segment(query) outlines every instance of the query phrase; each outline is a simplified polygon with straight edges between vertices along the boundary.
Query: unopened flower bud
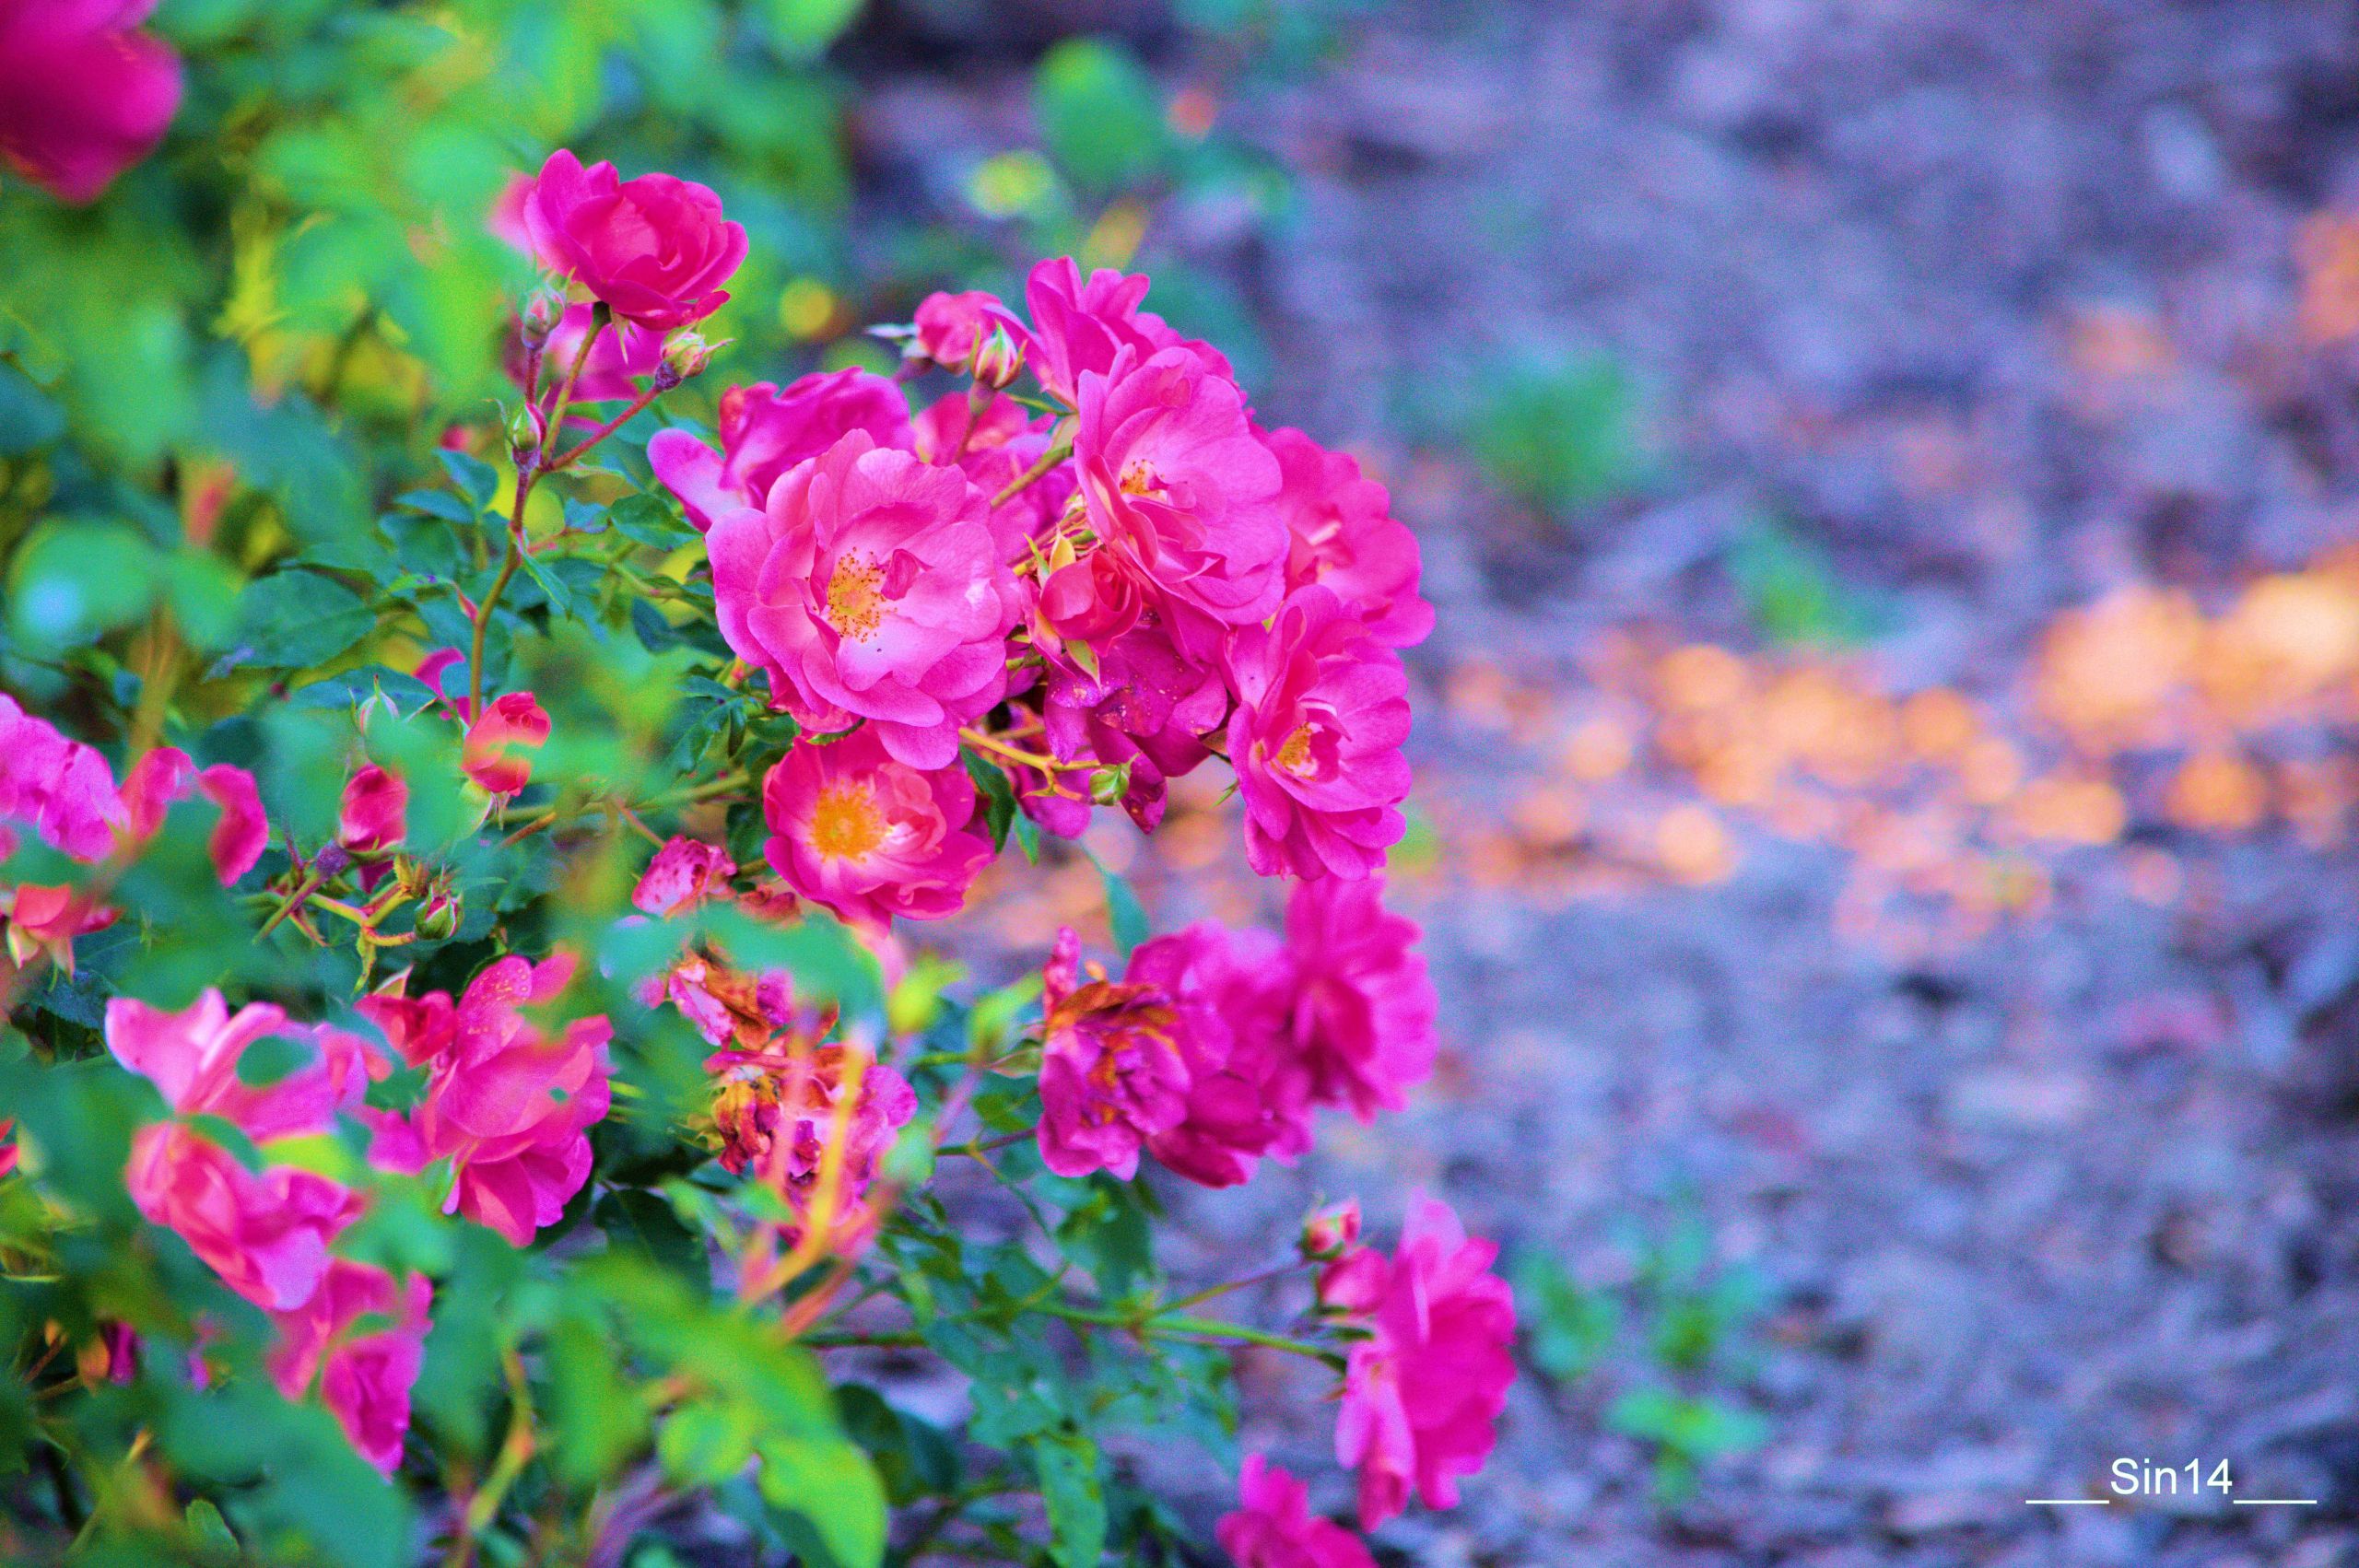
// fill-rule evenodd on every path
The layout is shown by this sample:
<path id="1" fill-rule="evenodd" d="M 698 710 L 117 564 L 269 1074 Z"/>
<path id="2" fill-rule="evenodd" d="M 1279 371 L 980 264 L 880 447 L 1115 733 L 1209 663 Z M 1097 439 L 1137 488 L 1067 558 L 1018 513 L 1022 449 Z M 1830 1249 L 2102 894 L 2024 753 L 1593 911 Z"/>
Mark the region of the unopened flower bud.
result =
<path id="1" fill-rule="evenodd" d="M 527 299 L 521 314 L 520 336 L 527 349 L 535 349 L 544 346 L 563 318 L 567 304 L 564 295 L 556 288 L 546 286 L 535 290 Z"/>
<path id="2" fill-rule="evenodd" d="M 524 454 L 539 451 L 541 436 L 538 418 L 530 405 L 520 404 L 507 421 L 505 433 L 511 459 L 522 468 Z"/>
<path id="3" fill-rule="evenodd" d="M 1310 1261 L 1328 1261 L 1340 1257 L 1356 1242 L 1360 1229 L 1360 1210 L 1355 1199 L 1316 1212 L 1306 1218 L 1299 1242 L 1301 1255 Z"/>
<path id="4" fill-rule="evenodd" d="M 1024 350 L 1003 325 L 995 323 L 982 340 L 974 356 L 972 373 L 976 384 L 994 392 L 1003 390 L 1015 381 L 1024 363 Z"/>
<path id="5" fill-rule="evenodd" d="M 426 939 L 437 941 L 446 940 L 456 933 L 464 916 L 463 903 L 456 895 L 442 891 L 434 895 L 419 908 L 415 923 L 417 933 Z"/>
<path id="6" fill-rule="evenodd" d="M 1111 805 L 1120 803 L 1130 791 L 1132 785 L 1132 765 L 1127 761 L 1121 764 L 1097 767 L 1091 773 L 1089 782 L 1090 797 L 1094 804 Z"/>
<path id="7" fill-rule="evenodd" d="M 654 384 L 657 391 L 667 391 L 706 370 L 713 353 L 733 340 L 724 340 L 720 344 L 708 344 L 701 334 L 691 328 L 675 333 L 665 343 L 663 360 L 654 376 Z"/>

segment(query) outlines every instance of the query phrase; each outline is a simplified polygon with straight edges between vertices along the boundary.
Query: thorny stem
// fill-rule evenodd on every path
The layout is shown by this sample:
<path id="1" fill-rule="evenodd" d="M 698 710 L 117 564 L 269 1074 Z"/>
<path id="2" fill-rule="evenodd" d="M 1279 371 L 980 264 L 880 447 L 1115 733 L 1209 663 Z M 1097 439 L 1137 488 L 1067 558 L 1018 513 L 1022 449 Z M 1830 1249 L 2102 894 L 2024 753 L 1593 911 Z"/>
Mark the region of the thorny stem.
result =
<path id="1" fill-rule="evenodd" d="M 651 404 L 663 389 L 651 383 L 649 388 L 639 394 L 621 414 L 604 423 L 581 441 L 550 462 L 547 466 L 551 472 L 567 467 Z"/>
<path id="2" fill-rule="evenodd" d="M 991 505 L 994 509 L 1003 504 L 1054 469 L 1060 463 L 1072 455 L 1073 445 L 1068 441 L 1050 446 L 1032 467 L 1013 480 L 992 498 Z"/>

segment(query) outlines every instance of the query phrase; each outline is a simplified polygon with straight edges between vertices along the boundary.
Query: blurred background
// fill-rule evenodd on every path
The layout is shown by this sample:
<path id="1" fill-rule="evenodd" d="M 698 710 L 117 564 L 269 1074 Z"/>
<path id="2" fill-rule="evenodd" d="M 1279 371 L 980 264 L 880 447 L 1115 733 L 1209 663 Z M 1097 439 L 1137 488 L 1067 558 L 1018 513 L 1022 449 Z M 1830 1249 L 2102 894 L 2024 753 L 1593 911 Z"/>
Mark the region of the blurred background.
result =
<path id="1" fill-rule="evenodd" d="M 1310 1198 L 1359 1193 L 1379 1235 L 1423 1185 L 1505 1242 L 1528 1332 L 1501 1451 L 1460 1507 L 1387 1528 L 1388 1568 L 1559 1568 L 1568 1563 L 2329 1565 L 2359 1560 L 2359 26 L 2346 5 L 2133 0 L 768 0 L 346 7 L 316 0 L 166 0 L 154 26 L 191 60 L 189 100 L 163 150 L 92 210 L 0 200 L 0 350 L 62 374 L 52 395 L 0 363 L 0 459 L 71 437 L 131 517 L 202 497 L 201 451 L 247 486 L 225 526 L 267 555 L 295 531 L 320 551 L 424 471 L 446 426 L 494 423 L 498 323 L 524 271 L 478 216 L 552 145 L 715 185 L 754 252 L 711 334 L 737 340 L 688 395 L 889 354 L 863 333 L 940 286 L 1007 291 L 1040 254 L 1151 273 L 1151 307 L 1227 350 L 1261 415 L 1360 456 L 1419 535 L 1439 629 L 1413 654 L 1420 781 L 1391 897 L 1426 924 L 1446 1030 L 1444 1066 L 1410 1111 L 1235 1192 L 1179 1197 L 1193 1268 L 1237 1267 L 1283 1247 Z M 1156 924 L 1273 916 L 1208 773 L 1152 846 L 1102 820 L 1088 847 L 1138 886 Z M 984 973 L 1034 964 L 1058 922 L 1103 922 L 1097 869 L 1068 854 L 1045 877 L 1008 875 L 957 939 Z M 15 635 L 83 637 L 105 623 L 101 522 L 77 511 L 18 555 Z M 1282 1367 L 1247 1360 L 1247 1439 L 1342 1494 L 1320 1457 L 1332 1420 Z M 2115 1457 L 2232 1467 L 2238 1495 L 2317 1499 L 2315 1508 L 2234 1508 L 2213 1492 L 2052 1511 L 2025 1498 L 2104 1494 Z M 1230 1481 L 1190 1457 L 1135 1455 L 1195 1515 L 1221 1506 Z M 36 622 L 43 576 L 81 584 L 77 624 Z"/>

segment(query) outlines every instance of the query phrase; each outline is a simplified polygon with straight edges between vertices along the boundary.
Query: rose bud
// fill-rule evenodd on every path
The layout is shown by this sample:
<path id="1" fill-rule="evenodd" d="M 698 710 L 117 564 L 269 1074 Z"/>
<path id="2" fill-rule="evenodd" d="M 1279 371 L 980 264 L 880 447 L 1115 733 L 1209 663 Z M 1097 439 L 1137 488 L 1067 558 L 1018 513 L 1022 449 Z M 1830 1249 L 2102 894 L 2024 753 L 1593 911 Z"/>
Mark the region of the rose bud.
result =
<path id="1" fill-rule="evenodd" d="M 983 339 L 975 355 L 972 374 L 977 384 L 994 392 L 1003 390 L 1015 380 L 1024 364 L 1024 347 L 1015 340 L 1003 325 L 995 324 Z"/>
<path id="2" fill-rule="evenodd" d="M 1356 1242 L 1360 1229 L 1360 1211 L 1356 1200 L 1353 1199 L 1313 1213 L 1306 1219 L 1299 1242 L 1300 1253 L 1307 1260 L 1324 1261 L 1338 1258 Z"/>
<path id="3" fill-rule="evenodd" d="M 1092 803 L 1099 805 L 1118 805 L 1130 791 L 1132 785 L 1132 764 L 1126 761 L 1118 765 L 1102 766 L 1091 772 L 1089 787 Z"/>

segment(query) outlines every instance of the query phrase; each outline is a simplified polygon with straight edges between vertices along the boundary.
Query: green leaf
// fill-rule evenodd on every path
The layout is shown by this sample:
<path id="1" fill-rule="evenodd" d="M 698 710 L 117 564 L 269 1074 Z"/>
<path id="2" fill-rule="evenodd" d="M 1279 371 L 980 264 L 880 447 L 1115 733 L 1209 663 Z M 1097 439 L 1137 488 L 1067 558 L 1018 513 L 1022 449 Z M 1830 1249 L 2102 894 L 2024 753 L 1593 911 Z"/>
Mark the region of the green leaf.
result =
<path id="1" fill-rule="evenodd" d="M 239 598 L 238 647 L 223 661 L 232 668 L 245 662 L 276 669 L 320 665 L 346 652 L 375 628 L 376 613 L 358 595 L 332 578 L 303 570 L 287 570 L 251 583 Z"/>
<path id="2" fill-rule="evenodd" d="M 1157 84 L 1128 50 L 1118 43 L 1096 38 L 1072 38 L 1058 43 L 1041 59 L 1034 82 L 1034 108 L 1047 152 L 1077 184 L 1106 193 L 1134 184 L 1158 170 L 1169 151 L 1169 135 L 1163 114 L 1163 96 Z"/>
<path id="3" fill-rule="evenodd" d="M 1060 1568 L 1097 1568 L 1104 1553 L 1108 1522 L 1096 1442 L 1085 1434 L 1068 1429 L 1042 1434 L 1029 1445 L 1051 1532 L 1051 1556 Z"/>
<path id="4" fill-rule="evenodd" d="M 667 1476 L 685 1487 L 712 1487 L 741 1472 L 752 1459 L 755 1441 L 761 1426 L 759 1413 L 737 1399 L 705 1399 L 684 1404 L 667 1419 L 658 1436 L 658 1457 Z"/>
<path id="5" fill-rule="evenodd" d="M 87 642 L 145 614 L 155 596 L 159 564 L 153 547 L 133 529 L 112 522 L 53 521 L 39 524 L 17 553 L 8 579 L 8 616 L 11 631 L 27 648 L 54 649 Z"/>
<path id="6" fill-rule="evenodd" d="M 885 1487 L 866 1450 L 844 1439 L 769 1439 L 758 1445 L 762 1460 L 759 1485 L 763 1497 L 774 1506 L 797 1514 L 812 1525 L 837 1568 L 879 1568 L 886 1545 L 888 1513 Z"/>
<path id="7" fill-rule="evenodd" d="M 1107 867 L 1092 854 L 1090 858 L 1099 872 L 1103 883 L 1111 933 L 1117 945 L 1126 956 L 1151 935 L 1151 929 L 1141 902 L 1125 878 Z"/>
<path id="8" fill-rule="evenodd" d="M 860 12 L 863 0 L 760 0 L 760 10 L 771 34 L 789 59 L 808 59 L 821 53 L 839 36 Z"/>
<path id="9" fill-rule="evenodd" d="M 188 1504 L 183 1515 L 198 1561 L 207 1568 L 229 1568 L 241 1560 L 241 1546 L 217 1508 L 209 1501 L 198 1497 Z"/>
<path id="10" fill-rule="evenodd" d="M 995 852 L 1003 849 L 1012 825 L 1019 811 L 1012 786 L 1004 771 L 986 759 L 974 747 L 961 747 L 961 754 L 968 772 L 983 798 L 987 824 L 991 833 Z"/>
<path id="11" fill-rule="evenodd" d="M 490 465 L 468 453 L 446 449 L 438 449 L 437 455 L 453 483 L 472 505 L 476 516 L 490 509 L 499 489 L 499 473 Z"/>

